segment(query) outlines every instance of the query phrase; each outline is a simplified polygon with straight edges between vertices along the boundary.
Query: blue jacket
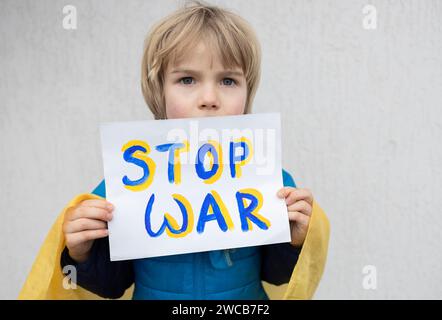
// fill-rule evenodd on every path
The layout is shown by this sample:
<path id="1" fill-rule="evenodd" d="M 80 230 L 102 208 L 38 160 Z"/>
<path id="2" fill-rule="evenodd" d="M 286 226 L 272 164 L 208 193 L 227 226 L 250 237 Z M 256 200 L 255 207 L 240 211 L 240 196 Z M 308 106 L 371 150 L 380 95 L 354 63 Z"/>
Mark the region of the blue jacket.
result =
<path id="1" fill-rule="evenodd" d="M 103 297 L 110 298 L 117 298 L 123 295 L 125 290 L 135 283 L 133 299 L 171 299 L 175 300 L 186 299 L 213 299 L 217 300 L 230 299 L 268 299 L 261 283 L 262 280 L 278 285 L 288 282 L 298 258 L 300 250 L 287 243 L 184 254 L 133 260 L 111 262 L 109 256 L 109 247 L 108 238 L 95 240 L 90 256 L 86 262 L 77 264 L 71 259 L 66 247 L 62 254 L 61 266 L 72 264 L 77 266 L 77 283 L 82 287 Z M 290 174 L 283 169 L 283 178 L 284 186 L 296 186 Z M 102 197 L 106 196 L 104 179 L 93 193 Z"/>

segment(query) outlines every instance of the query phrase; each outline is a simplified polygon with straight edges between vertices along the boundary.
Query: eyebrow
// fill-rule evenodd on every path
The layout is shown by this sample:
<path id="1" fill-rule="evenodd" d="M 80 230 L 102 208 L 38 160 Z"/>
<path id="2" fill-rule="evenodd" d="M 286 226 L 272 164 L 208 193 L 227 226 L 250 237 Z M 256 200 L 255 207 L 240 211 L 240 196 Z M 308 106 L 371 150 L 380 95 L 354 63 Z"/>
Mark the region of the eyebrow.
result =
<path id="1" fill-rule="evenodd" d="M 198 70 L 182 69 L 176 69 L 172 71 L 171 74 L 180 73 L 187 73 L 192 74 L 201 75 L 201 72 L 197 71 Z M 243 76 L 243 72 L 231 70 L 225 70 L 218 73 L 216 74 L 218 75 L 228 75 Z"/>

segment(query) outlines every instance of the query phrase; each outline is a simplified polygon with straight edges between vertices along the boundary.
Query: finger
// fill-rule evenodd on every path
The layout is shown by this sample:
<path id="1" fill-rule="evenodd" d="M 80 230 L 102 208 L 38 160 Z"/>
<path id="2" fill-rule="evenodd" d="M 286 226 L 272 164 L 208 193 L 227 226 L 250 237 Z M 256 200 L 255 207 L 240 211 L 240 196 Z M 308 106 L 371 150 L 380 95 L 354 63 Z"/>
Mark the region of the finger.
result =
<path id="1" fill-rule="evenodd" d="M 277 196 L 281 198 L 286 198 L 290 193 L 291 192 L 296 189 L 292 187 L 285 187 L 281 188 L 277 193 Z"/>
<path id="2" fill-rule="evenodd" d="M 103 221 L 99 220 L 84 218 L 80 218 L 63 225 L 63 232 L 66 233 L 74 233 L 89 230 L 106 229 L 107 227 L 107 223 Z"/>
<path id="3" fill-rule="evenodd" d="M 288 211 L 298 211 L 304 214 L 304 215 L 311 216 L 312 212 L 312 206 L 304 200 L 299 200 L 301 201 L 297 201 L 293 204 L 289 206 L 288 207 Z"/>
<path id="4" fill-rule="evenodd" d="M 76 208 L 71 212 L 69 216 L 69 220 L 73 221 L 82 218 L 87 218 L 105 221 L 110 221 L 112 218 L 112 213 L 111 213 L 104 209 L 95 207 L 86 207 L 82 206 Z"/>
<path id="5" fill-rule="evenodd" d="M 297 195 L 296 190 L 291 190 L 287 196 L 286 195 L 285 201 L 287 206 L 293 205 L 298 199 Z"/>
<path id="6" fill-rule="evenodd" d="M 66 235 L 66 242 L 70 244 L 69 245 L 70 247 L 74 247 L 83 243 L 87 241 L 93 240 L 101 238 L 108 236 L 108 229 L 99 229 L 97 230 L 90 230 L 74 233 L 70 233 Z"/>
<path id="7" fill-rule="evenodd" d="M 279 198 L 284 198 L 286 199 L 286 203 L 287 205 L 291 205 L 297 201 L 300 200 L 304 200 L 312 205 L 313 205 L 313 196 L 310 190 L 308 189 L 301 189 L 290 187 L 285 187 L 281 189 L 280 189 L 278 193 Z"/>
<path id="8" fill-rule="evenodd" d="M 304 200 L 311 205 L 313 205 L 313 197 L 312 193 L 309 189 L 303 188 L 299 188 L 301 189 L 296 189 L 296 196 L 297 200 Z"/>
<path id="9" fill-rule="evenodd" d="M 80 203 L 79 207 L 95 207 L 112 211 L 114 208 L 114 207 L 111 203 L 106 200 L 96 199 L 88 199 L 90 200 L 85 200 Z"/>
<path id="10" fill-rule="evenodd" d="M 294 211 L 296 212 L 290 212 L 288 213 L 289 217 L 289 221 L 298 223 L 302 225 L 308 225 L 309 221 L 310 218 L 300 212 Z"/>

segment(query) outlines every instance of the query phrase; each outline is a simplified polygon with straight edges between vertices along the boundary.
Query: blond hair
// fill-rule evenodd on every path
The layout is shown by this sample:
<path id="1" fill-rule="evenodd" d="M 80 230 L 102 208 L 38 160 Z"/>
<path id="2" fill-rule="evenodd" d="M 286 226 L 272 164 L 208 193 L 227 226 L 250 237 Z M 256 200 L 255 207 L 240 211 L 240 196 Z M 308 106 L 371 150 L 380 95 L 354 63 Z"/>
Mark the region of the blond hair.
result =
<path id="1" fill-rule="evenodd" d="M 141 86 L 145 101 L 156 119 L 166 119 L 164 91 L 164 73 L 169 63 L 173 63 L 201 39 L 218 53 L 225 68 L 240 67 L 243 71 L 247 85 L 247 99 L 244 113 L 250 113 L 253 101 L 260 79 L 261 50 L 256 36 L 251 26 L 239 16 L 225 9 L 204 4 L 199 1 L 194 1 L 189 5 L 185 6 L 174 13 L 166 17 L 153 26 L 146 38 L 142 63 Z"/>

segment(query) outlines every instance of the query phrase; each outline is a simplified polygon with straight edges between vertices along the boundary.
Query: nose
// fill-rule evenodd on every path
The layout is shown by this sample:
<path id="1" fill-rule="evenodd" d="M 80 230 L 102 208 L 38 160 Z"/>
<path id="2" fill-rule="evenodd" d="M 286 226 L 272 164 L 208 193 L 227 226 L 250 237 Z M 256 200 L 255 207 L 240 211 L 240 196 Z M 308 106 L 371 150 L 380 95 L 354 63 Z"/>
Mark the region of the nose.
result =
<path id="1" fill-rule="evenodd" d="M 199 103 L 198 102 L 199 109 L 206 110 L 216 110 L 220 107 L 218 94 L 217 90 L 215 86 L 211 84 L 207 84 L 202 90 Z"/>

